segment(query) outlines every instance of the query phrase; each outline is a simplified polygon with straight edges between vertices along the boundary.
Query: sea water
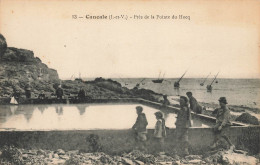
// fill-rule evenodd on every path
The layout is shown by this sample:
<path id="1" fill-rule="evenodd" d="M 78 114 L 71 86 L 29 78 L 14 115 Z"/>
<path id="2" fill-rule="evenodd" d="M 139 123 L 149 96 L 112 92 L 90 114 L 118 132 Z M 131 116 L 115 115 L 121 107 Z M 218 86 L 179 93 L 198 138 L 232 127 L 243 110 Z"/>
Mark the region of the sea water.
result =
<path id="1" fill-rule="evenodd" d="M 208 79 L 205 83 L 204 86 L 200 86 L 204 79 L 188 78 L 183 78 L 180 83 L 180 89 L 174 89 L 173 84 L 179 79 L 166 79 L 161 83 L 153 83 L 151 78 L 142 80 L 144 78 L 133 79 L 135 78 L 127 79 L 120 79 L 112 79 L 121 83 L 122 86 L 132 89 L 137 83 L 140 83 L 140 88 L 148 89 L 152 90 L 157 93 L 166 94 L 169 96 L 173 96 L 182 95 L 186 96 L 186 92 L 191 91 L 193 95 L 199 102 L 212 103 L 218 103 L 218 99 L 221 97 L 226 97 L 229 105 L 234 105 L 245 106 L 255 108 L 260 108 L 260 79 L 217 79 L 218 83 L 212 83 L 213 88 L 212 92 L 207 92 L 206 86 L 212 82 L 212 79 Z"/>
<path id="2" fill-rule="evenodd" d="M 38 105 L 29 104 L 27 105 L 0 105 L 0 130 L 84 130 L 107 129 L 131 129 L 135 122 L 137 117 L 135 106 L 142 106 L 147 118 L 148 124 L 147 128 L 153 129 L 157 121 L 154 114 L 156 112 L 160 110 L 139 104 L 72 104 L 68 105 L 64 104 Z M 166 122 L 166 126 L 170 128 L 175 128 L 176 114 L 167 112 L 168 113 L 163 112 Z M 197 119 L 192 120 L 194 127 L 206 127 L 213 126 L 215 123 L 206 123 Z"/>

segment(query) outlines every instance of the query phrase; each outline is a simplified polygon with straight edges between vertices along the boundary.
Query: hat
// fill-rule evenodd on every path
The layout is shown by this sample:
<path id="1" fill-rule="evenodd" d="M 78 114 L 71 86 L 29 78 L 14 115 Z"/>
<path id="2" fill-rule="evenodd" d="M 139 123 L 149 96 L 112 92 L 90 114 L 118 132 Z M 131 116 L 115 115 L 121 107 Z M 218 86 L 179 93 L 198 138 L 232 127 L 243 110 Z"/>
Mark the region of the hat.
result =
<path id="1" fill-rule="evenodd" d="M 228 104 L 227 101 L 225 97 L 220 97 L 218 101 L 224 103 L 224 104 Z"/>
<path id="2" fill-rule="evenodd" d="M 180 96 L 180 99 L 184 99 L 185 103 L 188 103 L 188 98 L 184 96 Z"/>
<path id="3" fill-rule="evenodd" d="M 162 113 L 158 111 L 158 112 L 153 113 L 156 114 L 154 115 L 160 118 L 164 117 L 163 116 L 163 114 Z"/>
<path id="4" fill-rule="evenodd" d="M 186 95 L 192 95 L 192 92 L 186 92 Z"/>
<path id="5" fill-rule="evenodd" d="M 137 105 L 136 110 L 142 112 L 143 110 L 144 109 L 140 106 L 138 106 Z"/>

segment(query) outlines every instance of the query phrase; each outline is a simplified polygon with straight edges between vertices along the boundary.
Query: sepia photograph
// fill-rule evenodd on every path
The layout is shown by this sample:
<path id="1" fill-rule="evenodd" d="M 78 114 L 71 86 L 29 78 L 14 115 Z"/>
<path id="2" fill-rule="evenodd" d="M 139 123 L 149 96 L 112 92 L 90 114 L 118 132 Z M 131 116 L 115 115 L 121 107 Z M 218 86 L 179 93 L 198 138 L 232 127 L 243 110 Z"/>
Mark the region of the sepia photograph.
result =
<path id="1" fill-rule="evenodd" d="M 193 164 L 260 165 L 260 0 L 254 0 L 133 0 L 55 0 L 51 1 L 41 0 L 0 0 L 0 164 L 7 165 L 47 164 L 72 165 L 101 165 L 105 164 L 120 165 L 172 165 Z"/>

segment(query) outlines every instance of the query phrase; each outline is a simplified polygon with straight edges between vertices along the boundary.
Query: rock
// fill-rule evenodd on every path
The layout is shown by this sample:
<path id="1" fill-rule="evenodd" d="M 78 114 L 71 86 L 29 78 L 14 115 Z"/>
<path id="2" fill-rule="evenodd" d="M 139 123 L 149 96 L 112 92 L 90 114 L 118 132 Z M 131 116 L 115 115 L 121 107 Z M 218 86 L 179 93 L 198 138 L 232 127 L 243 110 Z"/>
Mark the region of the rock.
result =
<path id="1" fill-rule="evenodd" d="M 61 159 L 54 158 L 51 160 L 52 164 L 65 164 L 65 160 Z"/>
<path id="2" fill-rule="evenodd" d="M 106 164 L 112 162 L 112 159 L 110 157 L 106 155 L 102 155 L 99 159 L 102 163 Z"/>
<path id="3" fill-rule="evenodd" d="M 59 159 L 59 156 L 56 152 L 54 155 L 53 153 L 53 158 Z"/>
<path id="4" fill-rule="evenodd" d="M 7 48 L 7 43 L 5 38 L 1 33 L 0 35 L 0 56 L 2 56 L 5 52 Z"/>
<path id="5" fill-rule="evenodd" d="M 141 161 L 137 160 L 133 160 L 134 163 L 138 165 L 143 165 L 145 164 Z"/>
<path id="6" fill-rule="evenodd" d="M 61 149 L 59 149 L 55 152 L 59 155 L 65 155 L 65 151 Z"/>
<path id="7" fill-rule="evenodd" d="M 257 163 L 257 159 L 255 157 L 244 155 L 243 154 L 231 153 L 230 152 L 223 155 L 223 162 L 227 164 L 239 164 L 248 165 L 255 164 Z"/>
<path id="8" fill-rule="evenodd" d="M 66 155 L 60 155 L 58 156 L 62 159 L 68 160 L 70 157 Z"/>
<path id="9" fill-rule="evenodd" d="M 179 161 L 174 161 L 173 160 L 172 165 L 181 165 L 181 162 Z"/>
<path id="10" fill-rule="evenodd" d="M 130 165 L 134 164 L 133 161 L 127 158 L 122 158 L 122 162 L 128 165 Z"/>
<path id="11" fill-rule="evenodd" d="M 37 155 L 37 152 L 33 150 L 30 150 L 26 153 L 32 155 Z"/>
<path id="12" fill-rule="evenodd" d="M 248 153 L 246 151 L 234 149 L 233 151 L 236 153 L 241 154 L 247 155 L 246 154 Z"/>
<path id="13" fill-rule="evenodd" d="M 50 159 L 54 158 L 53 157 L 53 154 L 51 153 L 49 153 L 47 157 Z"/>
<path id="14" fill-rule="evenodd" d="M 188 161 L 189 164 L 201 164 L 201 159 L 196 159 Z"/>
<path id="15" fill-rule="evenodd" d="M 22 155 L 23 159 L 27 159 L 28 158 L 28 154 L 24 154 Z"/>
<path id="16" fill-rule="evenodd" d="M 87 160 L 83 162 L 87 164 L 92 164 L 92 161 L 91 160 Z"/>
<path id="17" fill-rule="evenodd" d="M 37 151 L 37 155 L 45 155 L 46 154 L 44 150 L 40 149 Z"/>
<path id="18" fill-rule="evenodd" d="M 190 160 L 197 159 L 201 159 L 201 156 L 199 155 L 189 155 L 184 158 Z"/>
<path id="19" fill-rule="evenodd" d="M 249 124 L 258 125 L 259 125 L 259 123 L 258 119 L 254 116 L 250 115 L 252 114 L 246 113 L 244 113 L 242 114 L 234 120 L 237 121 Z"/>
<path id="20" fill-rule="evenodd" d="M 0 81 L 0 96 L 4 96 L 8 95 L 8 96 L 14 92 L 13 89 L 16 88 L 24 96 L 24 89 L 27 83 L 31 82 L 32 95 L 34 92 L 38 95 L 42 89 L 46 92 L 53 92 L 52 84 L 60 81 L 57 71 L 53 69 L 48 68 L 47 64 L 42 63 L 38 57 L 34 57 L 34 52 L 29 50 L 23 49 L 19 49 L 11 47 L 6 48 L 2 48 L 7 46 L 6 45 L 4 37 L 0 34 Z"/>
<path id="21" fill-rule="evenodd" d="M 155 164 L 163 165 L 172 164 L 172 162 L 158 162 Z"/>
<path id="22" fill-rule="evenodd" d="M 79 150 L 71 150 L 73 151 L 68 151 L 67 154 L 71 156 L 76 155 L 79 153 Z"/>

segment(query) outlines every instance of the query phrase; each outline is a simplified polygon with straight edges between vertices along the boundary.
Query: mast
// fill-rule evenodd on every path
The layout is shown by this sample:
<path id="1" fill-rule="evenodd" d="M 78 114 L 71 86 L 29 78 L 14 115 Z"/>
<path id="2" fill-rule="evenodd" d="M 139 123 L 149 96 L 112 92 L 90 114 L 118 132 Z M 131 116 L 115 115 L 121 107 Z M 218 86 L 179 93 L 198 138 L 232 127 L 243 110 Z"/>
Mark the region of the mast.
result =
<path id="1" fill-rule="evenodd" d="M 180 78 L 177 82 L 179 83 L 184 76 L 186 74 L 187 70 L 185 72 Z"/>
<path id="2" fill-rule="evenodd" d="M 160 78 L 161 72 L 160 70 L 158 80 Z"/>
<path id="3" fill-rule="evenodd" d="M 203 86 L 207 79 L 211 73 L 211 71 L 200 85 Z"/>
<path id="4" fill-rule="evenodd" d="M 207 79 L 211 73 L 211 71 L 204 80 L 203 83 L 204 84 Z"/>
<path id="5" fill-rule="evenodd" d="M 216 76 L 214 78 L 210 85 L 212 85 L 219 73 L 219 71 Z"/>
<path id="6" fill-rule="evenodd" d="M 162 79 L 164 79 L 165 74 L 164 72 Z"/>
<path id="7" fill-rule="evenodd" d="M 179 83 L 184 76 L 188 70 L 187 69 L 183 75 L 182 75 L 178 81 L 174 83 L 174 88 L 179 88 L 180 84 Z"/>

